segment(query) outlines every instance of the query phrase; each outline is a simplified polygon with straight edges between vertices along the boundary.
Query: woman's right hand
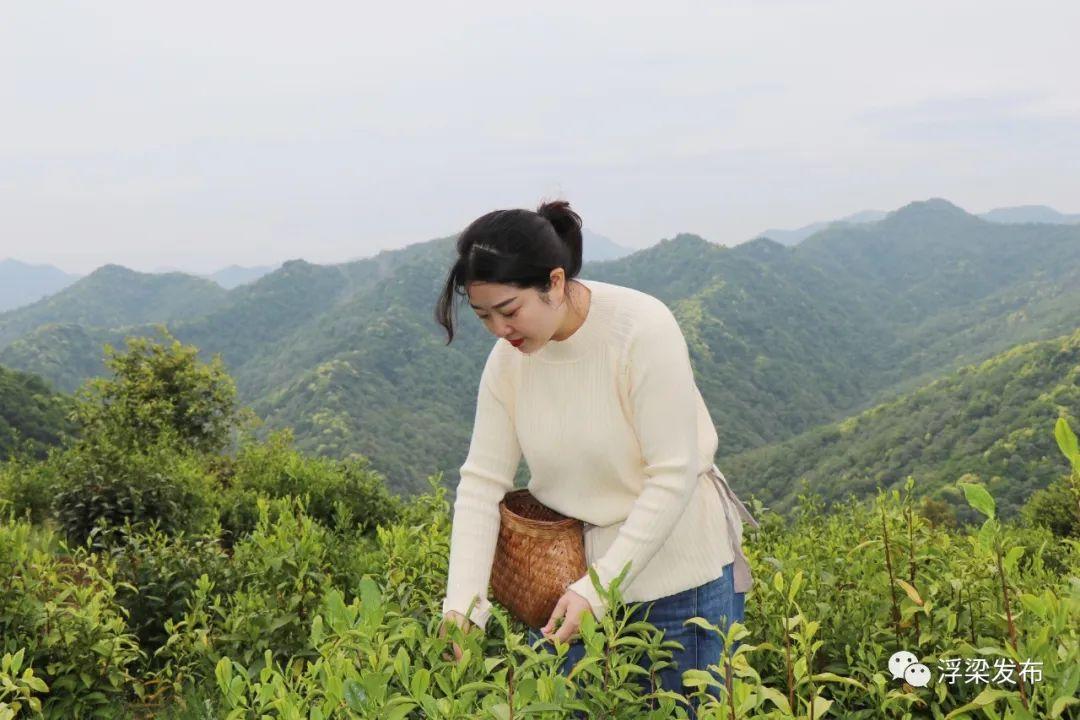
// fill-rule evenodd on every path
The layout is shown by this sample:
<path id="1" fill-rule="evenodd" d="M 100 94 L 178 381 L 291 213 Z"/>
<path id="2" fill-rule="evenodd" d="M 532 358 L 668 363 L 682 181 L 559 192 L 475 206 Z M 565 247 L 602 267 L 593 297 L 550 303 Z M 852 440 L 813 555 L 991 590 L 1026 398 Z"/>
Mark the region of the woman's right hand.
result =
<path id="1" fill-rule="evenodd" d="M 448 622 L 452 622 L 462 629 L 462 631 L 467 633 L 472 624 L 462 613 L 451 610 L 445 613 L 439 628 L 438 636 L 443 637 L 446 635 Z M 453 645 L 454 662 L 460 661 L 462 655 L 462 648 L 455 642 Z M 443 659 L 447 661 L 452 661 L 448 655 L 444 654 Z"/>

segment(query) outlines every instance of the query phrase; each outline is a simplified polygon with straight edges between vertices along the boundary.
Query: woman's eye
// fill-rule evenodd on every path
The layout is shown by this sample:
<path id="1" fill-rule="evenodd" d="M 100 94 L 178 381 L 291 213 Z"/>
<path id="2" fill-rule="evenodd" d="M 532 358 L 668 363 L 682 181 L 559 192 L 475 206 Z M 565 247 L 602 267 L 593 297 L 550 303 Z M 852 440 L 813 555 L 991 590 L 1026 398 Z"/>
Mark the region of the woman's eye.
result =
<path id="1" fill-rule="evenodd" d="M 517 314 L 518 310 L 516 310 L 504 316 L 509 318 L 513 317 Z M 481 315 L 477 317 L 481 318 L 479 319 L 485 320 L 489 318 L 489 316 L 487 315 Z"/>

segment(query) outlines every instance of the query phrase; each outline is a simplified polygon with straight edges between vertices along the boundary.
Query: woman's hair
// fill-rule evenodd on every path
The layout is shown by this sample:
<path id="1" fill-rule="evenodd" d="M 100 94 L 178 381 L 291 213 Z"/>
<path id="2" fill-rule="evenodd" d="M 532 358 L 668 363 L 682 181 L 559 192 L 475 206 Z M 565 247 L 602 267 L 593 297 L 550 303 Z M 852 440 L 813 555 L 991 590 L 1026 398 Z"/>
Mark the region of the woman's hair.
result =
<path id="1" fill-rule="evenodd" d="M 563 267 L 567 282 L 579 273 L 582 262 L 581 218 L 565 200 L 542 203 L 535 212 L 524 209 L 496 210 L 477 218 L 457 238 L 457 258 L 449 273 L 435 310 L 435 319 L 448 333 L 447 345 L 452 343 L 456 294 L 467 297 L 466 287 L 472 282 L 480 282 L 512 285 L 521 289 L 534 288 L 542 294 L 550 291 L 550 272 L 556 268 Z"/>

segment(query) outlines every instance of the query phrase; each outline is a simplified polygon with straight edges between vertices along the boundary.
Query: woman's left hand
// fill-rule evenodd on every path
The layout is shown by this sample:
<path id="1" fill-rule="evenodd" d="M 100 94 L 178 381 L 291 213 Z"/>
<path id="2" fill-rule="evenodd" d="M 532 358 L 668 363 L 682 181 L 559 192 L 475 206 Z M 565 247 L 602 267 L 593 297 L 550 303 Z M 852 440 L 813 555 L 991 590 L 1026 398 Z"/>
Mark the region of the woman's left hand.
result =
<path id="1" fill-rule="evenodd" d="M 563 618 L 564 622 L 558 627 L 558 631 L 551 635 L 550 640 L 559 639 L 566 644 L 576 635 L 581 623 L 581 618 L 585 612 L 592 614 L 592 608 L 588 600 L 572 590 L 567 590 L 557 603 L 547 624 L 541 629 L 541 633 L 546 637 L 553 631 L 559 618 Z"/>

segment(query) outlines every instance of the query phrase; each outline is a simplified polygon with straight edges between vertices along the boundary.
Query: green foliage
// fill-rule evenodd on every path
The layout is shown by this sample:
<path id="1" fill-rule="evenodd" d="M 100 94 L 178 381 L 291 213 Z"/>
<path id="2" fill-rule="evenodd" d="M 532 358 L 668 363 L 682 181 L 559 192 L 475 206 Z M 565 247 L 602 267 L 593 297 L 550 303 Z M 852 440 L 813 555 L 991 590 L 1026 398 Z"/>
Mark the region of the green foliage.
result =
<path id="1" fill-rule="evenodd" d="M 221 449 L 228 443 L 230 431 L 237 422 L 235 384 L 226 372 L 220 358 L 216 357 L 208 364 L 198 361 L 198 348 L 183 345 L 160 325 L 165 344 L 138 337 L 128 337 L 126 351 L 118 352 L 110 346 L 105 347 L 106 365 L 114 377 L 90 379 L 78 394 L 75 415 L 85 435 L 108 439 L 114 444 L 131 451 L 168 437 L 196 451 L 213 452 Z"/>
<path id="2" fill-rule="evenodd" d="M 50 447 L 60 445 L 74 432 L 75 427 L 67 417 L 71 403 L 67 397 L 55 393 L 37 376 L 0 367 L 0 460 L 16 455 L 43 458 Z"/>
<path id="3" fill-rule="evenodd" d="M 143 657 L 135 638 L 127 630 L 124 615 L 115 602 L 116 589 L 114 568 L 97 556 L 77 552 L 69 556 L 56 556 L 41 548 L 56 544 L 50 531 L 37 529 L 22 520 L 0 524 L 0 576 L 6 579 L 0 586 L 0 653 L 24 653 L 25 662 L 50 689 L 42 700 L 42 710 L 46 718 L 122 718 L 126 714 L 118 704 L 141 690 L 141 682 L 129 672 Z"/>
<path id="4" fill-rule="evenodd" d="M 915 475 L 929 498 L 951 503 L 961 519 L 975 520 L 951 483 L 969 473 L 982 479 L 998 501 L 998 515 L 1012 518 L 1032 493 L 1053 483 L 1068 466 L 1056 449 L 1054 435 L 1045 431 L 1061 417 L 1080 417 L 1080 333 L 1019 347 L 975 366 L 969 366 L 912 393 L 864 411 L 839 423 L 823 426 L 776 445 L 760 448 L 728 459 L 725 472 L 734 478 L 745 478 L 744 485 L 781 511 L 791 508 L 798 485 L 791 480 L 804 480 L 829 502 L 841 501 L 849 493 L 862 497 L 878 488 L 898 488 L 909 475 Z"/>
<path id="5" fill-rule="evenodd" d="M 1074 484 L 1066 477 L 1062 477 L 1046 488 L 1038 490 L 1034 493 L 1022 509 L 1022 516 L 1028 523 L 1047 527 L 1057 536 L 1063 538 L 1067 537 L 1080 538 L 1080 504 Z"/>
<path id="6" fill-rule="evenodd" d="M 45 682 L 35 675 L 32 667 L 23 665 L 25 651 L 21 649 L 14 654 L 6 653 L 0 660 L 0 720 L 12 720 L 18 717 L 24 705 L 31 711 L 37 713 L 41 712 L 41 701 L 37 695 L 48 692 L 49 688 Z"/>
<path id="7" fill-rule="evenodd" d="M 1055 436 L 1059 448 L 1069 463 L 1070 472 L 1060 478 L 1048 487 L 1035 492 L 1023 508 L 1023 516 L 1029 523 L 1048 527 L 1058 536 L 1080 538 L 1080 452 L 1076 436 L 1066 420 L 1062 416 L 1055 425 Z"/>
<path id="8" fill-rule="evenodd" d="M 293 498 L 269 500 L 260 498 L 257 505 L 259 516 L 255 530 L 236 545 L 228 572 L 213 579 L 205 573 L 197 580 L 188 610 L 180 620 L 164 622 L 170 637 L 161 651 L 169 677 L 182 677 L 184 673 L 207 673 L 222 655 L 229 654 L 247 663 L 261 659 L 267 650 L 286 657 L 304 653 L 308 631 L 307 625 L 325 589 L 331 586 L 334 577 L 329 555 L 330 532 L 306 514 L 303 501 Z M 219 585 L 224 579 L 231 587 Z"/>
<path id="9" fill-rule="evenodd" d="M 1075 332 L 1080 292 L 1072 278 L 1080 259 L 1080 227 L 991 224 L 940 201 L 911 204 L 879 223 L 831 227 L 790 249 L 763 238 L 728 248 L 686 233 L 616 261 L 585 265 L 583 276 L 647 291 L 672 306 L 688 342 L 698 384 L 717 427 L 722 458 L 772 445 L 913 392 L 950 372 L 1026 344 Z M 100 370 L 101 344 L 151 330 L 133 323 L 166 322 L 178 338 L 223 357 L 237 381 L 241 398 L 274 428 L 294 427 L 298 450 L 342 459 L 359 452 L 372 460 L 396 492 L 422 492 L 427 474 L 441 470 L 451 488 L 468 445 L 477 381 L 492 337 L 465 313 L 454 345 L 447 347 L 430 311 L 455 252 L 452 236 L 332 267 L 295 261 L 199 310 L 176 314 L 172 294 L 142 295 L 141 318 L 97 312 L 114 304 L 113 296 L 154 277 L 113 278 L 119 287 L 106 296 L 89 293 L 62 313 L 45 316 L 15 310 L 18 340 L 7 346 L 0 332 L 0 362 L 39 373 L 66 390 Z M 751 466 L 723 469 L 768 502 L 788 508 L 803 475 L 830 501 L 841 500 L 849 487 L 864 498 L 915 473 L 928 493 L 966 512 L 961 497 L 940 495 L 961 473 L 976 472 L 997 498 L 1002 516 L 1011 516 L 1032 491 L 1051 484 L 1058 470 L 1041 461 L 1049 445 L 1039 423 L 1077 412 L 1064 359 L 1045 355 L 982 378 L 955 396 L 940 386 L 876 423 L 860 424 L 854 444 L 830 428 Z"/>
<path id="10" fill-rule="evenodd" d="M 586 615 L 580 632 L 586 655 L 566 678 L 554 669 L 566 646 L 547 653 L 522 641 L 526 630 L 497 605 L 487 630 L 439 632 L 449 538 L 449 507 L 439 477 L 432 476 L 430 492 L 407 503 L 392 523 L 379 526 L 373 538 L 349 522 L 326 527 L 311 517 L 302 499 L 258 500 L 256 527 L 225 554 L 212 539 L 119 529 L 106 557 L 79 550 L 69 561 L 51 558 L 52 534 L 13 519 L 0 526 L 0 570 L 21 584 L 0 590 L 0 652 L 20 650 L 51 691 L 40 695 L 45 719 L 82 716 L 200 718 L 539 717 L 685 718 L 692 702 L 702 718 L 941 717 L 964 710 L 996 718 L 1007 707 L 1014 717 L 1066 717 L 1080 680 L 1080 543 L 1059 541 L 1043 528 L 1017 526 L 988 517 L 988 531 L 932 525 L 921 516 L 913 481 L 866 504 L 851 500 L 825 513 L 820 499 L 805 494 L 790 519 L 764 512 L 760 530 L 747 532 L 746 545 L 756 581 L 747 598 L 747 619 L 727 630 L 725 656 L 708 672 L 686 671 L 683 692 L 659 691 L 655 674 L 671 657 L 671 643 L 621 599 L 619 578 L 599 590 L 612 607 L 600 622 Z M 931 668 L 950 657 L 1043 661 L 1043 680 L 1024 688 L 934 684 L 926 688 L 905 688 L 887 673 L 887 658 L 897 649 L 909 649 Z M 121 665 L 95 674 L 92 647 L 109 648 Z M 44 606 L 64 632 L 40 630 Z M 453 641 L 466 653 L 460 662 L 448 661 Z M 973 485 L 967 492 L 985 510 L 987 498 Z M 705 618 L 691 621 L 717 633 Z"/>
<path id="11" fill-rule="evenodd" d="M 41 523 L 50 516 L 52 503 L 61 481 L 54 464 L 49 462 L 22 461 L 12 458 L 7 462 L 0 465 L 0 514 L 11 513 L 19 517 L 24 517 L 36 523 Z"/>
<path id="12" fill-rule="evenodd" d="M 179 533 L 171 536 L 154 526 L 137 533 L 129 523 L 114 530 L 106 551 L 116 568 L 116 603 L 124 609 L 129 630 L 135 635 L 142 650 L 152 659 L 155 652 L 167 642 L 169 635 L 164 628 L 167 621 L 179 621 L 183 617 L 200 576 L 209 575 L 227 583 L 232 577 L 229 571 L 229 558 L 214 535 L 204 536 Z"/>
<path id="13" fill-rule="evenodd" d="M 161 328 L 168 345 L 131 337 L 123 354 L 106 347 L 106 363 L 113 374 L 111 378 L 90 380 L 76 399 L 75 416 L 82 432 L 78 441 L 48 459 L 49 472 L 55 475 L 53 513 L 70 542 L 81 545 L 100 532 L 96 545 L 103 545 L 110 529 L 129 524 L 138 532 L 152 524 L 166 533 L 203 531 L 214 520 L 220 496 L 215 478 L 207 469 L 204 455 L 223 449 L 237 420 L 234 385 L 217 358 L 210 365 L 199 362 L 196 348 L 182 345 Z"/>
<path id="14" fill-rule="evenodd" d="M 70 543 L 81 545 L 89 541 L 99 546 L 107 544 L 111 536 L 107 530 L 129 524 L 137 530 L 146 529 L 152 524 L 167 533 L 204 531 L 216 520 L 217 482 L 206 470 L 202 455 L 183 448 L 181 443 L 162 432 L 153 445 L 141 445 L 137 451 L 112 444 L 112 435 L 92 436 L 91 442 L 81 442 L 53 458 L 59 478 L 53 503 L 53 515 Z"/>
<path id="15" fill-rule="evenodd" d="M 381 476 L 372 469 L 364 458 L 341 461 L 302 454 L 294 448 L 292 432 L 287 429 L 273 433 L 262 443 L 247 436 L 242 440 L 235 459 L 223 463 L 220 470 L 221 480 L 227 487 L 221 499 L 221 521 L 230 538 L 239 537 L 253 530 L 257 517 L 258 498 L 306 497 L 307 513 L 326 527 L 344 529 L 344 524 L 354 526 L 364 533 L 372 533 L 377 525 L 390 523 L 401 510 L 401 500 L 389 492 Z"/>

